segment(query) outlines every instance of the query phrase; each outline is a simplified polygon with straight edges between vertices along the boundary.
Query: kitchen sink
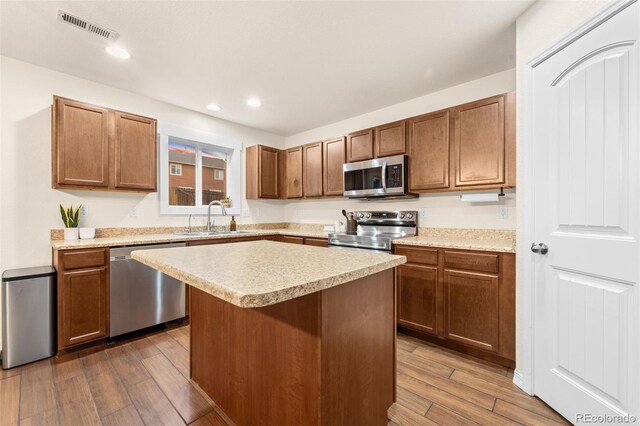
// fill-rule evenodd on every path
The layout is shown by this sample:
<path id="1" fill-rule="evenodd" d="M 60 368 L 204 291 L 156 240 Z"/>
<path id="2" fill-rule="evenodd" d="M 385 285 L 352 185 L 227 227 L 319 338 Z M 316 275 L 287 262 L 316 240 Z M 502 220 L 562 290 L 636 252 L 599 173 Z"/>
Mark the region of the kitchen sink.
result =
<path id="1" fill-rule="evenodd" d="M 253 234 L 256 232 L 250 231 L 196 231 L 192 232 L 178 232 L 173 235 L 186 236 L 204 236 L 225 235 L 248 234 Z"/>

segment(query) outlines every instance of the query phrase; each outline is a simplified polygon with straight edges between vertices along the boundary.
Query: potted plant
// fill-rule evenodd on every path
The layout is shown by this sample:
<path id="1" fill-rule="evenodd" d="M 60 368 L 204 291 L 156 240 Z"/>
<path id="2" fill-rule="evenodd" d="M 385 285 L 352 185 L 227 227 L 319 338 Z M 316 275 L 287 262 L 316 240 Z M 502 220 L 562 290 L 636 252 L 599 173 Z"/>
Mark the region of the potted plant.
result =
<path id="1" fill-rule="evenodd" d="M 220 200 L 222 205 L 225 207 L 231 207 L 231 197 L 228 196 Z"/>
<path id="2" fill-rule="evenodd" d="M 78 228 L 79 220 L 79 213 L 82 206 L 78 206 L 75 210 L 72 205 L 66 209 L 60 204 L 60 211 L 63 223 L 65 224 L 64 235 L 64 240 L 74 240 L 79 238 Z"/>

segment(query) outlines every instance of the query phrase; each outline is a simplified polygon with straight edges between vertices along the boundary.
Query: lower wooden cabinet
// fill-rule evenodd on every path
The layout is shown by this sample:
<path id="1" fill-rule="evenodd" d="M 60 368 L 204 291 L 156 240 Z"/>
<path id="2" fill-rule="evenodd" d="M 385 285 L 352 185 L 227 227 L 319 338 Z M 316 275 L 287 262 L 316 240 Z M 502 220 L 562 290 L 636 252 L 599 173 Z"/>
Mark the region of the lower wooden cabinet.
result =
<path id="1" fill-rule="evenodd" d="M 109 294 L 108 249 L 102 249 L 78 250 L 54 252 L 54 264 L 57 270 L 58 284 L 57 294 L 58 298 L 58 351 L 80 344 L 107 337 L 109 332 Z"/>
<path id="2" fill-rule="evenodd" d="M 433 335 L 437 335 L 437 325 L 438 275 L 438 267 L 412 265 L 407 265 L 398 268 L 396 277 L 397 281 L 398 301 L 398 324 L 413 328 Z"/>
<path id="3" fill-rule="evenodd" d="M 320 247 L 328 247 L 328 239 L 326 238 L 313 238 L 305 237 L 304 240 L 304 244 L 307 245 L 315 246 Z"/>
<path id="4" fill-rule="evenodd" d="M 414 331 L 427 340 L 498 363 L 513 367 L 515 359 L 515 255 L 510 253 L 483 252 L 396 245 L 395 253 L 407 256 L 408 262 L 396 269 L 398 325 L 410 333 Z"/>
<path id="5" fill-rule="evenodd" d="M 280 235 L 278 241 L 279 241 L 287 243 L 300 244 L 304 244 L 304 238 L 302 237 L 284 235 Z"/>

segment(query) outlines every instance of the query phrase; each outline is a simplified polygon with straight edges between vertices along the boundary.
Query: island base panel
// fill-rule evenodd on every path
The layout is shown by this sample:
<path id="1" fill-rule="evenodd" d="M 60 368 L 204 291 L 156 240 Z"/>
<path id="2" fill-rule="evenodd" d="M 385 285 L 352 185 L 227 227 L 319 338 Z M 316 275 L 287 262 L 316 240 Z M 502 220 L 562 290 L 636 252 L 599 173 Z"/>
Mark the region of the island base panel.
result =
<path id="1" fill-rule="evenodd" d="M 193 287 L 191 298 L 191 379 L 200 386 L 236 425 L 387 425 L 387 409 L 393 404 L 395 381 L 395 323 L 394 316 L 395 296 L 393 270 L 387 270 L 333 288 L 262 308 L 239 308 Z"/>

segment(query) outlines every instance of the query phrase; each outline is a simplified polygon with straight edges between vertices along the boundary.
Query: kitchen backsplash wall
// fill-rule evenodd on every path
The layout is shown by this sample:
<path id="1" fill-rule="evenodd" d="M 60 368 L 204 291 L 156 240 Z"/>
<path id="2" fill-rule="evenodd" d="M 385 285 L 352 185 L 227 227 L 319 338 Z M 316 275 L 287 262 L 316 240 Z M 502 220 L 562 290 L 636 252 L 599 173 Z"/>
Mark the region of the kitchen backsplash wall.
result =
<path id="1" fill-rule="evenodd" d="M 2 118 L 1 149 L 3 162 L 0 173 L 2 207 L 1 224 L 0 270 L 51 263 L 50 230 L 62 227 L 57 204 L 89 205 L 89 217 L 81 220 L 81 226 L 107 227 L 186 226 L 187 217 L 159 215 L 159 194 L 143 194 L 51 189 L 51 105 L 53 94 L 152 117 L 167 122 L 241 140 L 246 146 L 259 143 L 282 148 L 284 141 L 282 137 L 239 125 L 128 92 L 5 57 L 1 57 L 1 96 Z M 248 216 L 237 219 L 239 223 L 266 222 L 283 222 L 283 205 L 276 201 L 243 201 L 243 210 Z M 216 217 L 216 224 L 226 223 L 231 219 Z M 204 225 L 204 217 L 196 217 L 194 224 Z M 130 209 L 134 205 L 137 209 L 137 217 L 130 216 Z"/>

